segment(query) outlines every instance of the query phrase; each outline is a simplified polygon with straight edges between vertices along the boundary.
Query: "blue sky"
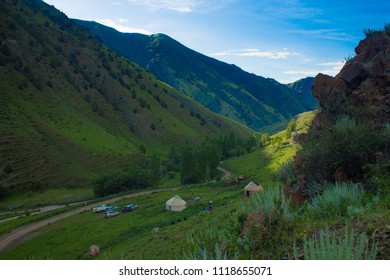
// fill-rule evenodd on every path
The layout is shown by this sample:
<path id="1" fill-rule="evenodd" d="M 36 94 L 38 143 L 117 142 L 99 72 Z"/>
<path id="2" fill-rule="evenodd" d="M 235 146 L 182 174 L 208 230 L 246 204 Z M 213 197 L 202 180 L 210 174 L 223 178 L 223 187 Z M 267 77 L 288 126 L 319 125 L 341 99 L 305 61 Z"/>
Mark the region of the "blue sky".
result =
<path id="1" fill-rule="evenodd" d="M 147 34 L 164 33 L 193 49 L 207 55 L 238 66 L 247 71 L 261 76 L 273 78 L 283 83 L 291 82 L 309 76 L 314 76 L 320 72 L 331 75 L 336 75 L 341 68 L 345 58 L 354 55 L 354 49 L 360 40 L 364 38 L 363 30 L 368 27 L 377 29 L 382 28 L 385 22 L 390 22 L 390 1 L 344 0 L 330 1 L 316 0 L 222 0 L 72 0 L 45 0 L 72 18 L 97 21 L 123 32 L 137 32 Z"/>

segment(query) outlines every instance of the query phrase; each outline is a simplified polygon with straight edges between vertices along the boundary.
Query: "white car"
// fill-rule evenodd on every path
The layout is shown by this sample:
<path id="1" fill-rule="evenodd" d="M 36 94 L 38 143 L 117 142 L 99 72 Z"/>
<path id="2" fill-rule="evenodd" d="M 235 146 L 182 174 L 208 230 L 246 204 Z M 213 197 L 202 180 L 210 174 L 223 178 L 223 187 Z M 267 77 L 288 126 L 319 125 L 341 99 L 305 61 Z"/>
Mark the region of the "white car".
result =
<path id="1" fill-rule="evenodd" d="M 96 213 L 101 212 L 106 210 L 109 206 L 105 205 L 99 205 L 97 206 L 92 209 L 94 213 Z"/>
<path id="2" fill-rule="evenodd" d="M 111 211 L 107 211 L 105 214 L 105 217 L 108 218 L 113 217 L 119 215 L 119 212 L 118 211 L 110 210 Z"/>

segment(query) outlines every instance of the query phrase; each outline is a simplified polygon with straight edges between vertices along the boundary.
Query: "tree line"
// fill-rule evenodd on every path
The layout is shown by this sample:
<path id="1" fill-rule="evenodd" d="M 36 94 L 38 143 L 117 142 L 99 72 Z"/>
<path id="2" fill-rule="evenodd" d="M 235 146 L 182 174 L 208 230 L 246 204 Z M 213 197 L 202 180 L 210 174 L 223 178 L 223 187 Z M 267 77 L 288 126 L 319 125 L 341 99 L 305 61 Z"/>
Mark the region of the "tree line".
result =
<path id="1" fill-rule="evenodd" d="M 158 157 L 154 155 L 152 156 L 145 155 L 144 153 L 138 153 L 130 156 L 128 164 L 124 171 L 111 173 L 95 178 L 92 182 L 94 194 L 98 197 L 101 197 L 109 195 L 132 190 L 145 188 L 151 186 L 156 186 L 160 179 L 160 161 Z"/>
<path id="2" fill-rule="evenodd" d="M 219 175 L 217 168 L 220 161 L 235 156 L 240 156 L 250 152 L 252 148 L 256 145 L 256 141 L 255 137 L 251 137 L 244 139 L 230 133 L 229 135 L 220 137 L 219 139 L 214 139 L 206 138 L 200 145 L 195 147 L 191 144 L 187 144 L 177 148 L 172 146 L 169 152 L 167 161 L 164 162 L 165 172 L 176 171 L 180 173 L 181 184 L 199 183 L 210 179 L 215 178 Z"/>

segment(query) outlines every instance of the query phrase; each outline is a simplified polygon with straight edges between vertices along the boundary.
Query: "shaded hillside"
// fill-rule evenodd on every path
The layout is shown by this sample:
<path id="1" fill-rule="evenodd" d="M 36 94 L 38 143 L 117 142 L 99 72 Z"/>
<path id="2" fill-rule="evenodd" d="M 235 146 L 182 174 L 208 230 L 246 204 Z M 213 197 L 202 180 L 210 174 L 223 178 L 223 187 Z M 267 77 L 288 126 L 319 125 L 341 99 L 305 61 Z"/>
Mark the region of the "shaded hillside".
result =
<path id="1" fill-rule="evenodd" d="M 304 106 L 313 110 L 318 108 L 318 103 L 317 99 L 313 96 L 311 89 L 315 79 L 314 77 L 308 77 L 297 81 L 293 83 L 287 84 L 287 86 L 297 91 L 300 95 L 300 100 L 301 102 Z"/>
<path id="2" fill-rule="evenodd" d="M 0 195 L 25 189 L 34 190 L 46 187 L 65 186 L 81 186 L 88 183 L 94 175 L 119 169 L 129 164 L 129 154 L 145 151 L 140 146 L 145 147 L 147 153 L 167 154 L 170 145 L 191 142 L 200 143 L 205 136 L 215 137 L 232 133 L 242 136 L 251 135 L 252 130 L 212 113 L 166 84 L 159 81 L 144 69 L 120 56 L 105 46 L 85 28 L 78 25 L 54 8 L 38 0 L 6 0 L 0 2 L 0 187 Z"/>
<path id="3" fill-rule="evenodd" d="M 97 23 L 77 20 L 78 23 L 87 27 L 105 43 L 119 53 L 149 70 L 159 78 L 213 111 L 242 123 L 256 130 L 262 127 L 283 123 L 299 113 L 313 109 L 305 101 L 301 102 L 299 93 L 283 85 L 272 79 L 268 79 L 247 73 L 235 65 L 231 65 L 203 55 L 188 48 L 164 34 L 158 34 L 149 36 L 140 34 L 121 33 L 113 29 Z"/>

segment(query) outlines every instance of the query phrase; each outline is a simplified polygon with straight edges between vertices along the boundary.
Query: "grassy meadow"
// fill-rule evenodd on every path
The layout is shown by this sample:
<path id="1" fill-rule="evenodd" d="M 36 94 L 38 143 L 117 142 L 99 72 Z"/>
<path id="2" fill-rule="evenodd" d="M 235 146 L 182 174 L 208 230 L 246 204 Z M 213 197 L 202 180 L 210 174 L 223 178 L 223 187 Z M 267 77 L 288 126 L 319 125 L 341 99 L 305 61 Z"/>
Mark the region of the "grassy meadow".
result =
<path id="1" fill-rule="evenodd" d="M 231 181 L 234 177 L 243 176 L 249 176 L 249 180 L 235 186 L 226 186 L 224 182 L 213 182 L 189 186 L 181 186 L 177 191 L 170 191 L 169 188 L 178 186 L 179 182 L 178 173 L 171 179 L 164 178 L 160 183 L 158 188 L 165 188 L 165 191 L 123 200 L 115 205 L 120 206 L 130 203 L 137 203 L 140 207 L 132 212 L 108 219 L 102 214 L 97 214 L 89 211 L 70 217 L 49 225 L 39 230 L 41 234 L 34 238 L 1 255 L 1 259 L 84 259 L 90 245 L 95 244 L 101 246 L 101 254 L 96 258 L 103 259 L 172 259 L 183 258 L 188 252 L 190 236 L 201 235 L 209 231 L 211 226 L 225 228 L 242 210 L 244 205 L 249 203 L 250 199 L 245 197 L 243 189 L 247 182 L 251 180 L 256 181 L 265 188 L 275 187 L 275 173 L 282 163 L 290 159 L 298 148 L 298 144 L 290 145 L 285 138 L 279 146 L 268 145 L 264 147 L 256 147 L 251 153 L 224 161 L 221 165 L 232 172 Z M 187 209 L 179 213 L 165 211 L 165 202 L 176 194 L 188 201 L 198 197 L 201 199 L 188 203 Z M 13 228 L 19 224 L 27 223 L 38 218 L 25 217 L 16 220 L 2 223 L 0 228 L 4 232 L 8 227 Z M 55 195 L 59 200 L 66 201 L 66 194 L 80 195 L 87 198 L 90 194 L 88 190 L 76 192 L 68 191 L 59 192 Z M 7 205 L 24 201 L 34 204 L 36 201 L 23 195 L 7 199 Z M 311 112 L 298 117 L 297 132 L 306 126 L 300 121 L 303 117 L 306 123 L 314 116 Z M 36 196 L 37 201 L 51 201 L 50 192 L 42 192 L 41 196 Z M 203 207 L 208 205 L 209 201 L 213 202 L 214 211 L 210 212 L 202 211 Z M 150 231 L 158 227 L 158 232 L 154 234 Z"/>

